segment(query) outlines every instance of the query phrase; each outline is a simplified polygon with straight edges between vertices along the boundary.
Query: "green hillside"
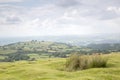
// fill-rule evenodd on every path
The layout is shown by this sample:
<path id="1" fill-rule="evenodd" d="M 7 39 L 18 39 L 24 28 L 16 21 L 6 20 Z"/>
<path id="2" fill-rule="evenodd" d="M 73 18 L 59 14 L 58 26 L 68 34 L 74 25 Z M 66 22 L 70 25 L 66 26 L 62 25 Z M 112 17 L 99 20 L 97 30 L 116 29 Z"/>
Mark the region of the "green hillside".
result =
<path id="1" fill-rule="evenodd" d="M 15 60 L 16 61 L 21 60 L 22 57 L 26 57 L 27 56 L 31 58 L 26 58 L 23 60 L 33 60 L 43 58 L 58 57 L 63 57 L 63 58 L 69 55 L 71 52 L 80 51 L 80 49 L 83 49 L 81 48 L 76 46 L 72 46 L 64 43 L 50 42 L 46 41 L 42 41 L 32 40 L 33 41 L 21 42 L 16 43 L 5 45 L 0 47 L 0 61 L 10 61 L 10 62 Z M 21 58 L 18 56 L 22 56 Z"/>
<path id="2" fill-rule="evenodd" d="M 110 44 L 105 44 L 93 45 L 93 44 L 86 46 L 73 46 L 69 44 L 63 43 L 53 42 L 47 41 L 43 41 L 31 40 L 33 41 L 20 42 L 6 45 L 2 46 L 0 46 L 0 61 L 3 62 L 10 62 L 22 60 L 37 60 L 43 58 L 56 58 L 54 57 L 64 58 L 70 55 L 71 53 L 78 52 L 82 54 L 89 54 L 100 53 L 107 54 L 111 52 L 118 52 L 120 51 L 119 48 L 120 47 L 119 44 L 114 44 L 116 45 Z"/>
<path id="3" fill-rule="evenodd" d="M 110 53 L 112 54 L 107 54 L 107 55 L 109 58 L 107 65 L 107 67 L 105 68 L 94 68 L 78 71 L 74 72 L 70 72 L 64 71 L 62 69 L 64 66 L 64 62 L 65 64 L 66 59 L 62 58 L 57 58 L 45 59 L 41 59 L 37 61 L 21 61 L 9 63 L 8 62 L 4 62 L 0 63 L 0 80 L 120 80 L 120 59 L 119 61 L 120 57 L 120 53 Z"/>

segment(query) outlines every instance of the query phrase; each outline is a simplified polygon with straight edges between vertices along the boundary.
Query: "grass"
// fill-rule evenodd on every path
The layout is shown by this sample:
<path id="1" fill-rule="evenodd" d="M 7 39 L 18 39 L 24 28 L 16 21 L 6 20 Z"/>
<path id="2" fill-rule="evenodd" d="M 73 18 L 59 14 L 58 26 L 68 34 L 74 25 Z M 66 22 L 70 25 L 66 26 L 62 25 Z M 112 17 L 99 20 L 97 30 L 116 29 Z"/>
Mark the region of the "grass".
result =
<path id="1" fill-rule="evenodd" d="M 69 72 L 61 70 L 63 66 L 65 63 L 66 59 L 57 58 L 45 59 L 41 59 L 37 61 L 22 61 L 7 63 L 8 62 L 4 63 L 5 62 L 0 63 L 0 80 L 120 80 L 120 59 L 119 61 L 120 57 L 120 54 L 118 53 L 114 53 L 106 55 L 109 56 L 108 65 L 107 63 L 107 68 L 93 68 L 80 71 L 73 72 Z"/>
<path id="2" fill-rule="evenodd" d="M 17 51 L 15 50 L 0 50 L 0 54 L 8 54 L 15 53 Z"/>
<path id="3" fill-rule="evenodd" d="M 108 59 L 108 57 L 104 55 L 100 54 L 86 55 L 82 55 L 74 53 L 75 54 L 73 54 L 67 59 L 66 64 L 66 69 L 67 71 L 71 71 L 82 70 L 90 68 L 97 68 L 106 67 Z"/>
<path id="4" fill-rule="evenodd" d="M 5 56 L 0 56 L 0 59 L 5 59 Z"/>
<path id="5" fill-rule="evenodd" d="M 90 59 L 88 59 L 90 62 L 90 67 L 92 68 L 96 68 L 99 67 L 97 68 L 102 67 L 106 67 L 108 60 L 108 56 L 106 56 L 103 54 L 104 55 L 100 54 L 94 54 L 90 56 Z"/>
<path id="6" fill-rule="evenodd" d="M 49 58 L 49 56 L 47 55 L 40 54 L 42 55 L 36 54 L 28 54 L 28 55 L 30 58 L 34 58 L 38 60 L 38 59 L 45 58 Z"/>

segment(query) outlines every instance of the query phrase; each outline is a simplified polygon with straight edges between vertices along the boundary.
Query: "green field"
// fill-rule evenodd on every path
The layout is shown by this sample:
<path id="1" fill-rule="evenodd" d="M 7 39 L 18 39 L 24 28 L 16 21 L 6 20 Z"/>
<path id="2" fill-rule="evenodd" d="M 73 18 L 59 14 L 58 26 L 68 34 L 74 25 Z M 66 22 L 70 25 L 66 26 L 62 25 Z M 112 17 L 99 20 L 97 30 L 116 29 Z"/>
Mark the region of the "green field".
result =
<path id="1" fill-rule="evenodd" d="M 11 62 L 7 63 L 9 62 L 1 62 L 0 65 L 0 80 L 120 80 L 120 53 L 111 53 L 113 54 L 108 54 L 109 59 L 108 61 L 107 68 L 94 68 L 78 71 L 73 72 L 69 72 L 62 70 L 64 66 L 66 59 L 62 58 L 53 58 L 45 59 L 41 59 L 37 61 L 23 61 Z"/>
<path id="2" fill-rule="evenodd" d="M 33 58 L 36 59 L 44 58 L 53 57 L 64 57 L 68 56 L 71 52 L 80 51 L 82 48 L 81 47 L 73 46 L 63 43 L 52 42 L 46 41 L 39 41 L 31 40 L 33 41 L 19 42 L 15 43 L 2 46 L 0 46 L 0 60 L 1 62 L 5 61 L 5 59 L 11 56 L 15 57 L 14 56 L 14 54 L 21 54 L 29 56 L 30 58 L 29 60 Z M 11 60 L 6 60 L 9 61 Z M 19 57 L 18 55 L 17 57 Z"/>

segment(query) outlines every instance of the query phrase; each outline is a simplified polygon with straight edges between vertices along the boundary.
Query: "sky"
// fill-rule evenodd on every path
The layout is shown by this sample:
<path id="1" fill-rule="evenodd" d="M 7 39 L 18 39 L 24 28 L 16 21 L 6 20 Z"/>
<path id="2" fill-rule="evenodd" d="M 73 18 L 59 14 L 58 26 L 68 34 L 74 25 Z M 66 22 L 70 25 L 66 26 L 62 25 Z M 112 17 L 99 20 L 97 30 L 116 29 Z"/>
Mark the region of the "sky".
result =
<path id="1" fill-rule="evenodd" d="M 52 35 L 56 36 L 61 35 L 85 35 L 104 34 L 114 34 L 116 33 L 120 34 L 120 0 L 0 0 L 0 37 L 12 37 L 31 36 L 46 36 Z"/>

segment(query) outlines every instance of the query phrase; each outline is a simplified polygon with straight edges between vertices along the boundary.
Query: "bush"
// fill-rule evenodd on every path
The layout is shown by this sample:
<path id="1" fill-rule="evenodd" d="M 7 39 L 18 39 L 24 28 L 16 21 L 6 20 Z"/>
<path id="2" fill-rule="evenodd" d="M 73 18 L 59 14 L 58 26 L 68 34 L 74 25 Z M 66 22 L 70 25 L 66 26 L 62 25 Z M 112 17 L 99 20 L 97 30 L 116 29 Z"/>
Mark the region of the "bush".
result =
<path id="1" fill-rule="evenodd" d="M 90 56 L 84 55 L 80 56 L 79 55 L 79 60 L 80 64 L 79 62 L 80 68 L 80 70 L 86 69 L 90 67 L 89 64 L 90 64 L 89 57 Z"/>
<path id="2" fill-rule="evenodd" d="M 22 60 L 29 60 L 30 58 L 30 57 L 24 54 L 20 53 L 12 53 L 14 54 L 9 54 L 8 57 L 7 57 L 2 61 L 5 62 L 3 61 L 7 62 L 10 62 Z"/>
<path id="3" fill-rule="evenodd" d="M 71 55 L 67 60 L 66 65 L 66 70 L 69 71 L 78 70 L 80 68 L 79 61 L 79 56 L 76 54 Z"/>
<path id="4" fill-rule="evenodd" d="M 102 67 L 106 67 L 107 62 L 108 58 L 102 55 L 95 54 L 91 56 L 91 60 L 92 59 L 90 63 L 91 67 L 93 68 Z"/>
<path id="5" fill-rule="evenodd" d="M 91 55 L 85 55 L 73 54 L 67 59 L 66 64 L 66 70 L 69 71 L 83 70 L 84 69 L 93 68 L 106 67 L 107 61 L 108 60 L 107 57 L 106 57 L 102 55 L 97 54 Z"/>

